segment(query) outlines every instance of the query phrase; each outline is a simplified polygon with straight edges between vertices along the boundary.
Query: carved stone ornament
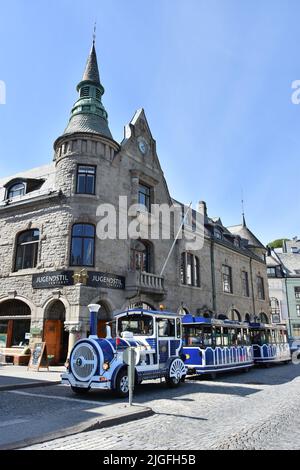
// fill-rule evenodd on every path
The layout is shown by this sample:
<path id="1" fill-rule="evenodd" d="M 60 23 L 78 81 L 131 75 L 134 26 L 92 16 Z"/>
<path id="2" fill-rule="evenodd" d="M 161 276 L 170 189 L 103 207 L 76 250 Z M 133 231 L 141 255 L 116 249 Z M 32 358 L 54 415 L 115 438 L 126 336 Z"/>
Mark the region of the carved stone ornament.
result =
<path id="1" fill-rule="evenodd" d="M 64 323 L 64 327 L 65 331 L 69 332 L 70 333 L 74 333 L 81 332 L 82 330 L 82 322 L 80 321 L 69 321 Z"/>

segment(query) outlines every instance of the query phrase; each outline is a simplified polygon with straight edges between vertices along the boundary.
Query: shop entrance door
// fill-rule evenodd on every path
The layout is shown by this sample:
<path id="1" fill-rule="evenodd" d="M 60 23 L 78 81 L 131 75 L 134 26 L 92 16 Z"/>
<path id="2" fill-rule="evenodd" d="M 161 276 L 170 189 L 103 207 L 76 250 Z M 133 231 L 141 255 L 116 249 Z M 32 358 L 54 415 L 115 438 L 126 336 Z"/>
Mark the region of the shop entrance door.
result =
<path id="1" fill-rule="evenodd" d="M 54 356 L 51 362 L 53 365 L 62 364 L 66 361 L 68 349 L 68 343 L 69 333 L 64 330 L 65 314 L 65 307 L 63 303 L 59 300 L 55 300 L 48 306 L 45 313 L 44 332 L 43 337 L 45 343 L 46 341 L 47 353 L 49 355 Z"/>
<path id="2" fill-rule="evenodd" d="M 53 363 L 58 364 L 60 361 L 61 356 L 62 340 L 63 322 L 60 320 L 46 320 L 44 327 L 44 342 L 46 342 L 47 354 L 54 356 Z"/>

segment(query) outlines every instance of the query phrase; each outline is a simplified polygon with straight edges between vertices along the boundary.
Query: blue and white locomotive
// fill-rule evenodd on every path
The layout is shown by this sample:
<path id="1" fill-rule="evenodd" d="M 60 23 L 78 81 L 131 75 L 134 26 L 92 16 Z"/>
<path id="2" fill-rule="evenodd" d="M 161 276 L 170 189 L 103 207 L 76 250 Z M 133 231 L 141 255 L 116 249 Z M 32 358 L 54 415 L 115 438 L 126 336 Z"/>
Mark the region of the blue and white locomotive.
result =
<path id="1" fill-rule="evenodd" d="M 136 354 L 135 379 L 136 383 L 140 383 L 144 380 L 151 379 L 164 378 L 168 386 L 177 387 L 184 381 L 186 374 L 186 368 L 183 361 L 182 350 L 182 331 L 181 318 L 176 314 L 167 312 L 132 309 L 116 315 L 116 336 L 113 340 L 109 333 L 106 338 L 100 338 L 95 334 L 96 330 L 95 316 L 91 318 L 91 334 L 89 338 L 78 340 L 70 354 L 68 372 L 62 375 L 62 383 L 70 385 L 74 393 L 83 394 L 92 389 L 100 389 L 113 390 L 118 396 L 127 397 L 129 390 L 128 369 L 123 359 L 124 351 L 129 347 L 134 347 Z"/>
<path id="2" fill-rule="evenodd" d="M 282 325 L 275 325 L 259 323 L 250 323 L 250 331 L 254 363 L 269 365 L 272 363 L 276 363 L 283 362 L 287 363 L 291 361 L 291 354 L 286 327 Z"/>
<path id="3" fill-rule="evenodd" d="M 186 358 L 185 363 L 188 368 L 188 374 L 209 374 L 213 377 L 219 372 L 240 369 L 247 370 L 254 365 L 253 358 L 253 352 L 250 340 L 249 324 L 226 320 L 220 320 L 189 315 L 185 315 L 182 320 L 183 326 L 183 350 Z"/>

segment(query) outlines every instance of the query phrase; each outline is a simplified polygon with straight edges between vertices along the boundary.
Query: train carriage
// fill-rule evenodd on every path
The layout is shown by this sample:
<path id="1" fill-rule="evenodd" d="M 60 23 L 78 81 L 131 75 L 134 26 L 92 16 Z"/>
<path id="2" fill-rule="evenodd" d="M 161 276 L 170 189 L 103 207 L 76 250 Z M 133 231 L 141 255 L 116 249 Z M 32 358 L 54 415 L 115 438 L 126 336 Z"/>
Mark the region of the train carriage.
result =
<path id="1" fill-rule="evenodd" d="M 276 363 L 283 362 L 288 363 L 291 359 L 291 354 L 286 327 L 282 325 L 267 324 L 259 323 L 250 323 L 250 334 L 253 352 L 253 356 L 255 364 L 264 364 L 268 365 L 272 363 Z"/>
<path id="2" fill-rule="evenodd" d="M 129 347 L 134 347 L 136 354 L 135 379 L 138 384 L 144 380 L 149 379 L 164 378 L 169 387 L 175 387 L 185 380 L 186 368 L 183 361 L 182 350 L 182 336 L 181 319 L 179 315 L 169 312 L 153 311 L 138 309 L 133 309 L 121 313 L 115 316 L 117 338 L 112 338 L 109 333 L 106 338 L 100 338 L 96 335 L 97 327 L 91 318 L 91 334 L 88 338 L 78 341 L 71 352 L 68 371 L 62 375 L 62 383 L 70 385 L 73 391 L 78 394 L 83 394 L 92 389 L 103 389 L 115 391 L 118 396 L 125 397 L 129 392 L 128 368 L 124 361 L 124 351 Z"/>
<path id="3" fill-rule="evenodd" d="M 240 369 L 247 370 L 254 365 L 253 359 L 253 355 L 250 338 L 249 324 L 226 320 L 219 320 L 201 317 L 195 317 L 191 315 L 185 315 L 182 320 L 183 326 L 183 349 L 185 356 L 185 363 L 188 368 L 188 374 L 210 374 L 214 376 L 219 372 Z"/>

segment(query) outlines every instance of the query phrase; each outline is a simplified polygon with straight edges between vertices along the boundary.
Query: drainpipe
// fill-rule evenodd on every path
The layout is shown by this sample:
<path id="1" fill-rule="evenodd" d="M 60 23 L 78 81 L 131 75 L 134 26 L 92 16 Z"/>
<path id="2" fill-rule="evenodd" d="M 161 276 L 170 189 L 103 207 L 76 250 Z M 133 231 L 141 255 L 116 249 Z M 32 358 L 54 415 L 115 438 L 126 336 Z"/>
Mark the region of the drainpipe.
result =
<path id="1" fill-rule="evenodd" d="M 290 313 L 289 299 L 288 294 L 287 282 L 287 278 L 285 278 L 285 284 L 286 296 L 287 302 L 288 318 L 289 332 L 290 336 L 293 336 Z"/>
<path id="2" fill-rule="evenodd" d="M 250 258 L 250 272 L 251 282 L 252 298 L 253 308 L 253 312 L 254 320 L 256 316 L 255 299 L 254 290 L 253 275 L 252 262 L 252 258 Z"/>
<path id="3" fill-rule="evenodd" d="M 213 310 L 215 313 L 216 315 L 216 291 L 215 274 L 215 270 L 214 251 L 214 240 L 211 240 L 210 248 L 211 254 L 211 268 L 212 286 L 212 306 Z"/>

